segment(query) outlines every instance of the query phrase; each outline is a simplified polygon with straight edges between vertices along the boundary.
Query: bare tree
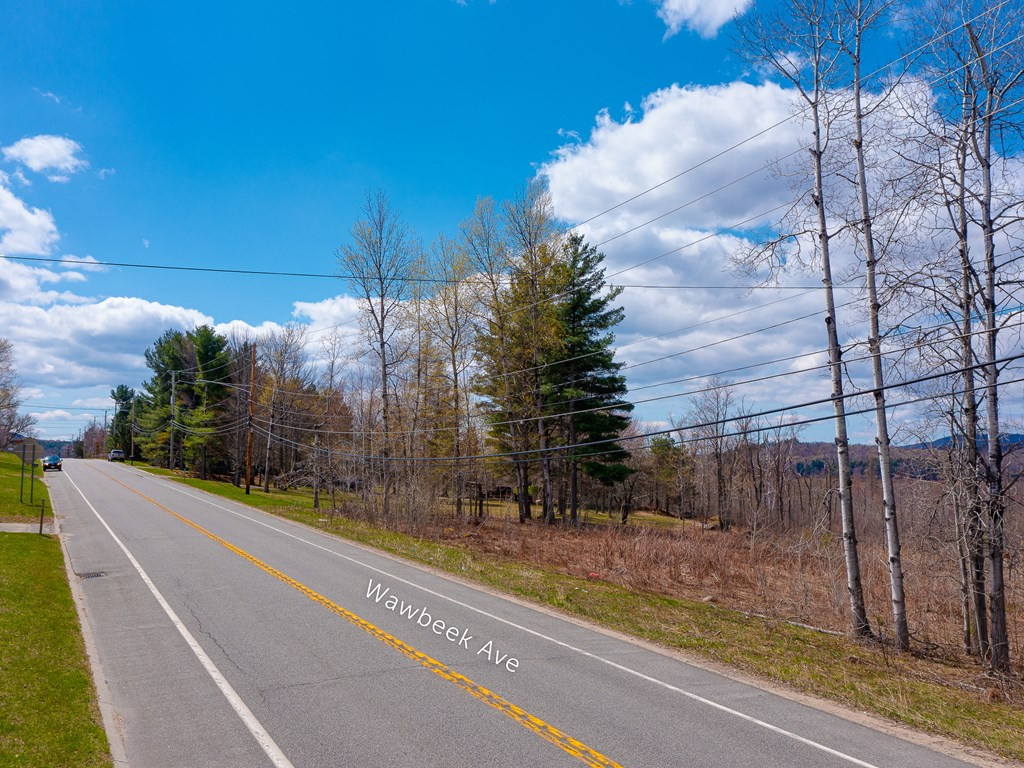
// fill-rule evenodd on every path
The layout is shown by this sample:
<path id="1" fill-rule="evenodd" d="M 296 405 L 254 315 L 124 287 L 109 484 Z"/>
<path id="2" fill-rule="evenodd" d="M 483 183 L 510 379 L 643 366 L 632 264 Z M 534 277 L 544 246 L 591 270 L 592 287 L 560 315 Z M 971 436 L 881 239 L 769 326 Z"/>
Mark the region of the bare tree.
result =
<path id="1" fill-rule="evenodd" d="M 31 416 L 19 412 L 21 405 L 21 388 L 18 380 L 14 357 L 13 346 L 7 338 L 0 338 L 0 451 L 7 451 L 15 434 L 27 434 L 36 422 Z"/>
<path id="2" fill-rule="evenodd" d="M 491 433 L 499 449 L 511 452 L 520 524 L 531 516 L 529 500 L 529 463 L 520 451 L 527 449 L 526 424 L 518 419 L 514 393 L 520 394 L 528 386 L 515 380 L 524 378 L 524 372 L 513 362 L 523 350 L 514 342 L 512 315 L 506 309 L 506 280 L 510 254 L 502 231 L 500 218 L 491 199 L 483 198 L 477 201 L 473 215 L 461 226 L 461 246 L 475 271 L 479 286 L 479 303 L 474 325 L 480 371 L 475 384 L 478 393 L 484 395 L 483 416 L 492 424 Z"/>
<path id="3" fill-rule="evenodd" d="M 550 195 L 539 181 L 533 181 L 503 206 L 504 220 L 509 242 L 516 253 L 512 268 L 510 292 L 516 295 L 515 307 L 525 321 L 518 343 L 529 345 L 532 355 L 532 394 L 542 476 L 542 513 L 546 522 L 553 523 L 555 513 L 552 497 L 551 457 L 548 448 L 548 420 L 544 418 L 545 409 L 542 376 L 544 364 L 559 345 L 553 299 L 555 276 L 553 268 L 560 246 L 555 240 L 557 229 Z"/>
<path id="4" fill-rule="evenodd" d="M 825 317 L 839 475 L 839 491 L 847 581 L 852 627 L 855 635 L 866 638 L 872 635 L 865 608 L 855 527 L 847 425 L 842 372 L 842 348 L 839 342 L 833 284 L 831 244 L 835 234 L 829 222 L 824 160 L 832 137 L 830 130 L 839 117 L 840 105 L 833 98 L 834 78 L 839 52 L 834 44 L 838 21 L 835 6 L 828 0 L 787 0 L 775 15 L 749 15 L 738 20 L 737 29 L 743 54 L 758 64 L 766 65 L 794 88 L 799 98 L 796 107 L 810 129 L 812 140 L 808 151 L 812 181 L 809 198 L 814 210 L 813 223 L 803 220 L 800 203 L 790 211 L 797 219 L 794 231 L 783 234 L 774 241 L 741 256 L 740 261 L 750 269 L 766 263 L 775 270 L 784 262 L 784 253 L 805 234 L 813 237 L 818 258 L 825 302 Z"/>
<path id="5" fill-rule="evenodd" d="M 965 473 L 978 472 L 977 493 L 968 485 L 964 531 L 973 593 L 977 594 L 985 584 L 979 567 L 984 548 L 988 563 L 988 607 L 973 599 L 979 649 L 985 651 L 984 615 L 988 613 L 988 652 L 991 666 L 1002 673 L 1010 670 L 1004 570 L 1006 492 L 1000 407 L 1000 379 L 1008 364 L 1001 361 L 1001 331 L 1018 317 L 1021 253 L 1010 240 L 1019 230 L 1024 212 L 1018 172 L 1006 160 L 1018 150 L 1021 127 L 1020 92 L 1024 86 L 1024 54 L 1019 43 L 1023 23 L 1017 6 L 960 0 L 953 4 L 933 2 L 925 8 L 926 17 L 943 33 L 935 36 L 928 50 L 929 64 L 941 84 L 938 119 L 927 135 L 937 161 L 931 177 L 940 185 L 958 258 L 945 269 L 946 302 L 957 308 L 959 330 L 959 369 L 964 391 L 958 408 Z M 981 386 L 977 387 L 973 370 L 977 368 Z M 987 542 L 981 538 L 987 527 Z"/>
<path id="6" fill-rule="evenodd" d="M 864 101 L 862 64 L 865 36 L 877 26 L 888 11 L 890 3 L 885 0 L 844 0 L 841 11 L 843 18 L 839 29 L 841 46 L 849 60 L 853 106 L 853 149 L 856 161 L 856 183 L 858 218 L 855 229 L 863 251 L 868 303 L 869 332 L 868 341 L 871 361 L 876 428 L 876 442 L 881 480 L 895 642 L 897 649 L 904 650 L 910 648 L 900 541 L 893 476 L 882 358 L 879 318 L 880 305 L 876 280 L 876 266 L 883 250 L 876 245 L 874 209 L 869 198 L 866 155 L 867 150 L 864 126 L 866 109 Z"/>
<path id="7" fill-rule="evenodd" d="M 353 419 L 345 394 L 343 358 L 348 345 L 343 336 L 335 329 L 320 342 L 320 357 L 322 364 L 320 379 L 320 390 L 322 398 L 322 409 L 315 433 L 314 464 L 314 508 L 319 508 L 319 492 L 324 480 L 328 481 L 331 497 L 331 508 L 336 510 L 338 505 L 336 492 L 342 475 L 340 456 L 354 454 Z M 318 435 L 323 430 L 323 441 Z M 338 451 L 339 443 L 345 448 Z"/>
<path id="8" fill-rule="evenodd" d="M 451 449 L 454 466 L 453 482 L 457 515 L 462 517 L 463 483 L 463 468 L 460 460 L 462 455 L 463 425 L 469 416 L 465 390 L 460 386 L 473 360 L 472 335 L 472 319 L 477 312 L 478 287 L 471 282 L 472 265 L 466 253 L 453 241 L 441 236 L 435 242 L 433 253 L 434 270 L 441 282 L 431 299 L 431 333 L 436 337 L 445 358 L 447 383 L 450 388 L 451 430 Z"/>
<path id="9" fill-rule="evenodd" d="M 366 192 L 362 218 L 357 220 L 350 231 L 351 241 L 337 249 L 340 270 L 361 303 L 372 352 L 378 365 L 380 392 L 380 407 L 383 436 L 381 443 L 382 507 L 386 518 L 389 511 L 389 497 L 392 482 L 390 462 L 390 450 L 393 370 L 405 355 L 406 350 L 400 336 L 404 320 L 404 301 L 409 297 L 410 285 L 407 279 L 413 273 L 417 258 L 410 233 L 383 189 Z"/>
<path id="10" fill-rule="evenodd" d="M 714 491 L 714 513 L 722 530 L 728 530 L 732 524 L 729 488 L 732 474 L 726 460 L 735 456 L 735 440 L 727 436 L 729 430 L 727 421 L 733 414 L 735 403 L 735 391 L 726 380 L 719 377 L 711 377 L 707 382 L 703 392 L 696 397 L 688 416 L 690 424 L 689 433 L 702 449 L 698 454 L 710 460 L 711 469 L 710 473 Z"/>
<path id="11" fill-rule="evenodd" d="M 264 461 L 263 491 L 269 493 L 272 463 L 271 459 L 274 442 L 278 445 L 277 472 L 293 471 L 297 460 L 296 445 L 309 436 L 314 420 L 310 408 L 313 404 L 307 397 L 314 393 L 313 382 L 314 378 L 306 350 L 306 326 L 291 324 L 279 331 L 267 334 L 259 344 L 264 376 L 260 386 L 265 395 L 269 388 L 268 415 Z M 286 470 L 284 460 L 287 455 L 292 459 Z M 299 429 L 290 434 L 289 429 L 294 427 Z"/>

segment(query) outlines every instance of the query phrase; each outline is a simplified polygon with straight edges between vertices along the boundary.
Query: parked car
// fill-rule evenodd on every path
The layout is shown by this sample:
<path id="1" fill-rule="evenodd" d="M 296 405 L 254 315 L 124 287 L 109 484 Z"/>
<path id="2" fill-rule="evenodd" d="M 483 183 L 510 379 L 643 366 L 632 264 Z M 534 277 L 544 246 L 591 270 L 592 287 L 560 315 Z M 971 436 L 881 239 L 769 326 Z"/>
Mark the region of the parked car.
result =
<path id="1" fill-rule="evenodd" d="M 123 450 L 119 449 L 114 449 L 109 452 L 108 457 L 108 461 L 118 461 L 125 462 L 125 455 Z"/>
<path id="2" fill-rule="evenodd" d="M 48 469 L 60 471 L 62 470 L 62 459 L 58 456 L 52 455 L 43 458 L 42 463 L 42 468 L 44 472 Z"/>

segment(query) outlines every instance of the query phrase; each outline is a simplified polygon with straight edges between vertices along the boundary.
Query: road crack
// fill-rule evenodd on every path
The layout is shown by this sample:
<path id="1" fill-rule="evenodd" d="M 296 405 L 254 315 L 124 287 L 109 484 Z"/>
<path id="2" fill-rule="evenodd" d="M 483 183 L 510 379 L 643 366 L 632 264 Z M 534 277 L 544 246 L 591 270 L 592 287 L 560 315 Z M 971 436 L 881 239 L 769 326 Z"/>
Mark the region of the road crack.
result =
<path id="1" fill-rule="evenodd" d="M 202 620 L 190 604 L 185 603 L 185 607 L 189 612 L 197 625 L 198 631 L 212 642 L 220 651 L 223 656 L 240 674 L 245 675 L 245 671 L 242 668 L 232 657 L 232 656 L 216 637 L 209 630 L 204 627 Z"/>

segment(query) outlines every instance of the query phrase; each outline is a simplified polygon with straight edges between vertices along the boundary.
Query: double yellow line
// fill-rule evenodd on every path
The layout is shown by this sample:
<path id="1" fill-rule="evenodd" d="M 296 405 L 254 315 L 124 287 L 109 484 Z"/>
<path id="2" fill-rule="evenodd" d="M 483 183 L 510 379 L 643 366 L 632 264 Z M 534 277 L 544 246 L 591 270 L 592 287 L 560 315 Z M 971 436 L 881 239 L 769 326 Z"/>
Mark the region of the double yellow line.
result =
<path id="1" fill-rule="evenodd" d="M 126 484 L 101 472 L 107 477 L 200 533 L 354 625 L 485 703 L 592 768 L 623 768 L 619 764 L 579 741 L 461 674 L 332 601 L 314 590 L 247 552 Z"/>

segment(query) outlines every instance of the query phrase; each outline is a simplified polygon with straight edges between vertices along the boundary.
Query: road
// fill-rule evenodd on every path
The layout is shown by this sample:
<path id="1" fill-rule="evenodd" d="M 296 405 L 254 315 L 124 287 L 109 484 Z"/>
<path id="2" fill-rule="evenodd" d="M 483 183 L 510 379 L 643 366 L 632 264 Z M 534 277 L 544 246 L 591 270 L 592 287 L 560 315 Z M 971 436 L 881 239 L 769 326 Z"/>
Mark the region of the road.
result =
<path id="1" fill-rule="evenodd" d="M 616 766 L 657 768 L 739 766 L 893 766 L 925 768 L 966 765 L 958 759 L 686 663 L 677 658 L 262 513 L 116 463 L 67 460 L 63 472 L 47 475 L 71 562 L 83 594 L 88 621 L 129 764 L 136 767 L 371 766 L 394 768 L 433 766 Z"/>

